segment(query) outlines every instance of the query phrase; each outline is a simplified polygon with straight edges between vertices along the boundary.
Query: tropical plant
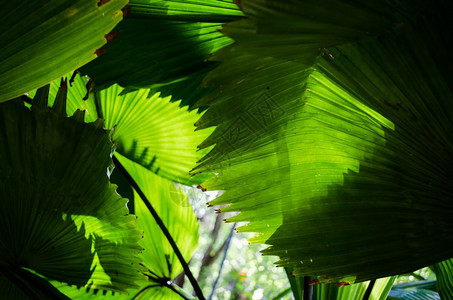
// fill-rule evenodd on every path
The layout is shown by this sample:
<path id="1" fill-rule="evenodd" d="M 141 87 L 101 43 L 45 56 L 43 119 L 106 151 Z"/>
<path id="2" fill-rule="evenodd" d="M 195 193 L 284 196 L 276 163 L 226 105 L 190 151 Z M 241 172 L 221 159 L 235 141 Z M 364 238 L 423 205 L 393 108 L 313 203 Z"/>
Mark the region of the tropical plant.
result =
<path id="1" fill-rule="evenodd" d="M 80 299 L 84 298 L 153 299 L 190 299 L 195 297 L 172 282 L 181 272 L 187 276 L 198 299 L 205 298 L 187 263 L 198 245 L 198 224 L 188 198 L 178 184 L 198 186 L 201 190 L 224 190 L 223 195 L 209 203 L 221 212 L 240 212 L 226 222 L 248 222 L 237 231 L 257 233 L 250 241 L 269 246 L 262 253 L 279 257 L 277 264 L 286 269 L 294 299 L 449 299 L 453 299 L 451 174 L 453 115 L 453 61 L 448 50 L 450 1 L 412 1 L 252 0 L 132 0 L 125 9 L 126 1 L 59 1 L 41 0 L 30 3 L 4 2 L 5 13 L 1 20 L 0 73 L 0 291 L 5 299 Z M 430 282 L 393 285 L 397 275 L 431 265 L 437 277 L 435 289 Z M 288 288 L 277 297 L 287 296 Z"/>

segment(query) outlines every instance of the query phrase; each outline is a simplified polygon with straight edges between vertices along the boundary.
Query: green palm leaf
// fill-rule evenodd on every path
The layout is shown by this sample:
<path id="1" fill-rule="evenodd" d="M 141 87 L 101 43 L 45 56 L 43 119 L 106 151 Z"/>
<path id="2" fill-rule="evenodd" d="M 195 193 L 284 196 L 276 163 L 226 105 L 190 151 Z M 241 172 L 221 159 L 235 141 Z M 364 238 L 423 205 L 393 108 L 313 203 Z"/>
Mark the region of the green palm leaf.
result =
<path id="1" fill-rule="evenodd" d="M 1 104 L 0 111 L 2 146 L 0 150 L 0 203 L 2 215 L 0 219 L 0 263 L 2 287 L 17 291 L 17 286 L 30 298 L 52 298 L 56 295 L 40 295 L 43 287 L 39 282 L 42 278 L 60 281 L 76 286 L 125 292 L 130 288 L 139 287 L 133 282 L 142 279 L 140 261 L 137 256 L 142 248 L 138 245 L 141 235 L 136 226 L 135 217 L 128 214 L 124 199 L 115 192 L 115 187 L 110 184 L 106 172 L 111 163 L 112 144 L 101 120 L 89 124 L 83 123 L 84 115 L 78 110 L 71 119 L 65 116 L 66 93 L 64 87 L 59 91 L 53 110 L 47 108 L 47 95 L 45 89 L 39 90 L 35 97 L 35 104 L 30 111 L 16 100 Z M 33 279 L 23 281 L 24 276 Z"/>
<path id="2" fill-rule="evenodd" d="M 319 300 L 361 300 L 365 299 L 378 300 L 385 300 L 395 280 L 396 276 L 383 278 L 377 280 L 364 282 L 343 286 L 337 286 L 334 284 L 317 285 L 310 287 L 311 291 L 304 292 L 307 277 L 293 277 L 292 273 L 292 269 L 285 268 L 295 300 L 304 300 L 304 294 L 309 295 L 311 294 L 312 299 Z"/>
<path id="3" fill-rule="evenodd" d="M 202 79 L 208 71 L 212 69 L 212 64 L 205 61 L 206 57 L 217 50 L 231 43 L 231 40 L 218 32 L 224 22 L 239 18 L 243 15 L 236 6 L 229 1 L 218 0 L 168 1 L 144 0 L 146 1 L 130 1 L 131 15 L 115 29 L 119 34 L 117 39 L 106 46 L 106 54 L 82 68 L 81 72 L 90 76 L 96 84 L 96 89 L 102 89 L 116 83 L 123 87 L 128 91 L 139 88 L 153 88 L 154 92 L 161 91 L 163 86 L 164 96 L 173 95 L 174 100 L 182 100 L 182 105 L 193 104 L 205 91 L 198 88 Z M 187 93 L 181 92 L 181 88 L 189 86 L 191 90 Z"/>
<path id="4" fill-rule="evenodd" d="M 391 291 L 388 298 L 390 300 L 440 300 L 439 294 L 437 292 L 429 290 L 425 290 L 421 289 L 420 290 L 414 289 L 406 289 L 398 290 L 400 289 L 396 289 Z"/>
<path id="5" fill-rule="evenodd" d="M 385 300 L 393 284 L 395 277 L 388 277 L 379 279 L 372 283 L 368 281 L 341 287 L 337 287 L 333 284 L 319 285 L 315 286 L 313 290 L 313 299 L 322 300 L 334 299 L 341 300 L 360 300 L 364 299 L 379 300 Z M 369 297 L 370 298 L 364 298 L 370 284 L 373 284 Z"/>
<path id="6" fill-rule="evenodd" d="M 143 260 L 144 272 L 148 280 L 139 282 L 139 290 L 128 290 L 135 299 L 181 299 L 177 292 L 181 291 L 170 282 L 184 270 L 169 243 L 149 211 L 134 189 L 129 204 L 137 216 L 137 227 L 144 232 L 144 237 L 140 243 L 144 250 L 139 256 Z M 196 217 L 185 193 L 177 188 L 173 183 L 159 176 L 119 154 L 115 154 L 121 164 L 134 179 L 145 194 L 151 201 L 154 208 L 174 239 L 186 261 L 189 261 L 198 244 L 198 223 Z M 62 284 L 54 283 L 59 290 L 72 299 L 92 299 L 95 295 Z M 111 176 L 119 186 L 119 190 L 129 187 L 127 181 L 115 170 Z M 123 295 L 109 293 L 105 295 L 98 294 L 98 298 L 107 299 L 131 299 Z"/>
<path id="7" fill-rule="evenodd" d="M 2 3 L 2 18 L 0 22 L 0 38 L 1 42 L 0 51 L 0 102 L 14 98 L 25 92 L 42 86 L 85 64 L 97 57 L 96 50 L 102 47 L 107 41 L 104 37 L 122 18 L 121 8 L 126 4 L 128 0 L 100 1 L 96 0 L 84 1 L 41 1 L 6 1 Z"/>
<path id="8" fill-rule="evenodd" d="M 172 181 L 188 185 L 200 183 L 210 176 L 209 174 L 192 177 L 189 172 L 203 156 L 207 151 L 198 151 L 197 146 L 210 134 L 212 130 L 195 131 L 194 124 L 200 115 L 195 111 L 189 111 L 179 107 L 178 102 L 170 102 L 171 97 L 160 98 L 159 93 L 150 95 L 150 89 L 142 89 L 119 96 L 124 89 L 117 85 L 113 85 L 107 89 L 89 94 L 86 89 L 87 80 L 85 76 L 75 75 L 72 84 L 68 89 L 67 114 L 71 115 L 78 109 L 86 111 L 87 120 L 91 121 L 101 118 L 105 120 L 105 127 L 112 130 L 111 137 L 116 147 L 116 152 L 138 163 L 157 174 Z M 53 81 L 50 86 L 50 96 L 56 96 L 58 89 L 59 81 Z M 53 105 L 53 101 L 49 100 L 49 105 Z M 36 93 L 30 91 L 30 96 Z"/>
<path id="9" fill-rule="evenodd" d="M 453 258 L 445 261 L 438 263 L 434 265 L 434 270 L 436 274 L 437 280 L 437 286 L 440 296 L 442 300 L 449 300 L 453 299 Z"/>
<path id="10" fill-rule="evenodd" d="M 195 131 L 193 125 L 199 116 L 195 111 L 190 112 L 186 109 L 180 108 L 176 102 L 172 103 L 169 98 L 160 98 L 158 93 L 148 98 L 149 90 L 145 89 L 135 91 L 122 96 L 118 96 L 122 90 L 117 84 L 107 89 L 101 91 L 97 94 L 102 112 L 102 116 L 106 121 L 107 128 L 114 128 L 112 138 L 117 148 L 117 152 L 138 163 L 157 174 L 167 179 L 185 184 L 192 184 L 201 182 L 206 176 L 193 178 L 189 175 L 189 171 L 203 155 L 203 152 L 197 152 L 197 146 L 211 131 Z"/>
<path id="11" fill-rule="evenodd" d="M 156 300 L 179 300 L 184 299 L 173 291 L 166 287 L 164 287 L 158 284 L 147 281 L 142 281 L 138 282 L 140 286 L 139 290 L 130 290 L 131 295 L 126 295 L 109 292 L 105 293 L 98 291 L 94 294 L 92 290 L 77 289 L 57 282 L 53 282 L 55 287 L 71 300 L 89 300 L 93 299 L 114 300 L 145 300 L 149 299 Z M 185 299 L 191 299 L 190 297 L 186 297 Z"/>
<path id="12" fill-rule="evenodd" d="M 242 7 L 249 19 L 228 24 L 223 30 L 237 42 L 219 51 L 212 59 L 223 63 L 206 77 L 206 85 L 217 86 L 217 90 L 198 104 L 211 106 L 197 124 L 199 128 L 217 125 L 216 130 L 200 147 L 216 145 L 194 172 L 217 172 L 217 176 L 204 183 L 203 188 L 227 190 L 224 195 L 213 201 L 212 205 L 231 204 L 221 212 L 240 211 L 229 222 L 248 221 L 248 225 L 238 230 L 259 233 L 251 242 L 271 245 L 263 253 L 280 256 L 277 265 L 295 268 L 294 274 L 298 276 L 320 276 L 315 283 L 341 282 L 354 283 L 413 270 L 451 257 L 452 233 L 450 167 L 452 115 L 450 67 L 453 63 L 442 41 L 451 34 L 445 31 L 444 12 L 450 10 L 449 4 L 443 1 L 435 7 L 423 2 L 357 2 L 321 1 L 312 4 L 307 1 L 251 1 L 242 1 Z"/>
<path id="13" fill-rule="evenodd" d="M 198 244 L 198 226 L 197 218 L 190 203 L 187 195 L 173 183 L 157 175 L 136 163 L 120 155 L 116 155 L 117 159 L 134 179 L 148 198 L 167 229 L 176 243 L 186 261 L 189 261 Z M 149 285 L 153 285 L 157 282 L 164 283 L 173 279 L 184 270 L 172 248 L 156 222 L 138 194 L 134 191 L 133 201 L 136 215 L 138 216 L 137 223 L 138 227 L 144 231 L 144 238 L 141 244 L 145 250 L 141 255 L 144 264 L 148 270 L 145 274 L 151 279 Z"/>
<path id="14" fill-rule="evenodd" d="M 88 79 L 84 76 L 80 76 L 76 71 L 75 73 L 69 74 L 63 77 L 65 80 L 69 80 L 69 86 L 67 90 L 67 96 L 66 111 L 67 115 L 73 115 L 78 110 L 84 111 L 85 116 L 84 120 L 87 122 L 93 122 L 100 118 L 101 113 L 98 113 L 98 109 L 96 106 L 95 98 L 93 93 L 88 93 L 87 89 Z M 48 105 L 50 107 L 54 106 L 55 98 L 60 88 L 61 79 L 50 82 Z M 37 90 L 33 90 L 25 94 L 32 98 L 36 95 Z"/>
<path id="15" fill-rule="evenodd" d="M 436 290 L 436 280 L 429 281 L 425 280 L 426 281 L 421 281 L 404 283 L 393 286 L 388 296 L 388 300 L 438 300 L 442 299 Z"/>

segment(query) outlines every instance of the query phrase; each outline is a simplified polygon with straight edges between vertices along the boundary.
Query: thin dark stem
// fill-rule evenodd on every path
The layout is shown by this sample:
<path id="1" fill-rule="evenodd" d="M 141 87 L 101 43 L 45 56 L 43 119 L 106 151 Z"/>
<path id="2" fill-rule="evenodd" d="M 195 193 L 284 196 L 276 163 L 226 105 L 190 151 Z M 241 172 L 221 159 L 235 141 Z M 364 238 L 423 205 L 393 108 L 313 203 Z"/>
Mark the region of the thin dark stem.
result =
<path id="1" fill-rule="evenodd" d="M 182 266 L 185 273 L 192 285 L 194 289 L 195 293 L 200 300 L 205 300 L 204 296 L 188 265 L 171 235 L 163 222 L 153 207 L 148 199 L 135 181 L 127 171 L 118 160 L 114 155 L 112 159 L 115 165 L 127 180 L 131 186 L 135 189 L 145 204 L 157 223 L 169 242 L 172 247 Z"/>
<path id="2" fill-rule="evenodd" d="M 146 274 L 144 275 L 148 276 L 148 280 L 149 280 L 158 284 L 159 285 L 151 285 L 146 287 L 139 292 L 136 296 L 137 298 L 140 293 L 142 293 L 146 290 L 146 289 L 154 287 L 164 287 L 168 288 L 186 300 L 190 300 L 190 298 L 189 298 L 182 293 L 169 278 L 161 278 L 159 277 L 149 269 L 147 271 L 154 275 L 152 276 Z"/>
<path id="3" fill-rule="evenodd" d="M 312 300 L 313 296 L 313 286 L 309 284 L 313 278 L 314 277 L 308 276 L 304 276 L 304 292 L 303 299 L 306 300 Z"/>
<path id="4" fill-rule="evenodd" d="M 419 280 L 420 281 L 426 280 L 426 278 L 424 278 L 424 277 L 420 275 L 415 273 L 416 272 L 412 272 L 411 274 L 410 272 L 410 276 L 412 276 Z"/>
<path id="5" fill-rule="evenodd" d="M 180 296 L 184 299 L 186 300 L 190 300 L 190 298 L 188 298 L 173 286 L 173 284 L 169 284 L 171 285 L 166 285 L 166 287 L 170 289 L 174 292 Z"/>
<path id="6" fill-rule="evenodd" d="M 211 300 L 214 295 L 216 287 L 218 283 L 221 273 L 223 266 L 229 247 L 235 227 L 236 227 L 236 223 L 235 222 L 231 229 L 226 241 L 223 256 L 220 264 L 220 268 L 218 274 L 218 275 L 212 287 L 212 290 L 208 300 Z"/>
<path id="7" fill-rule="evenodd" d="M 198 281 L 200 281 L 205 276 L 204 272 L 206 267 L 210 266 L 213 262 L 214 263 L 221 254 L 222 253 L 227 241 L 227 239 L 223 242 L 222 246 L 217 249 L 213 255 L 210 254 L 213 252 L 214 245 L 216 244 L 217 240 L 220 230 L 221 226 L 223 223 L 223 213 L 222 215 L 221 213 L 217 215 L 215 222 L 214 227 L 211 234 L 211 242 L 204 254 L 201 265 L 199 270 Z"/>
<path id="8" fill-rule="evenodd" d="M 365 293 L 362 300 L 369 300 L 369 299 L 371 295 L 371 293 L 374 287 L 376 281 L 375 279 L 370 281 L 366 291 L 365 292 Z"/>

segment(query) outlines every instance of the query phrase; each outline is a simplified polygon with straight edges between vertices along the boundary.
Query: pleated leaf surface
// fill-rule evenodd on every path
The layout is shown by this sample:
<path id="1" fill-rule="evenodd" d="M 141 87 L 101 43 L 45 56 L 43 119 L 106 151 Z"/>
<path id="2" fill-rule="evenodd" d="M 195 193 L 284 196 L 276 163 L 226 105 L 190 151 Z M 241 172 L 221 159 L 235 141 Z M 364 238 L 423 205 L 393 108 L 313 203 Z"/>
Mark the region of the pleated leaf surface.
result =
<path id="1" fill-rule="evenodd" d="M 50 1 L 42 0 L 35 1 L 2 1 L 2 17 L 0 23 L 0 102 L 14 98 L 25 92 L 41 87 L 96 58 L 96 50 L 102 47 L 107 41 L 105 37 L 122 18 L 121 10 L 126 4 L 128 0 L 116 0 L 106 1 L 90 0 L 66 1 L 54 0 Z"/>
<path id="2" fill-rule="evenodd" d="M 135 216 L 129 215 L 125 205 L 127 201 L 116 193 L 116 187 L 110 184 L 107 171 L 111 164 L 112 144 L 101 120 L 89 124 L 83 123 L 83 112 L 77 111 L 72 118 L 66 117 L 64 103 L 65 97 L 63 89 L 58 95 L 58 100 L 51 111 L 45 103 L 46 94 L 38 91 L 35 104 L 31 110 L 22 105 L 19 100 L 3 103 L 0 109 L 1 133 L 2 139 L 0 169 L 1 218 L 0 263 L 10 274 L 18 274 L 26 269 L 50 280 L 56 280 L 72 285 L 127 293 L 128 288 L 138 287 L 134 282 L 142 279 L 140 261 L 137 256 L 142 249 L 138 242 L 141 238 L 141 232 L 137 229 Z M 37 287 L 32 284 L 27 288 L 35 292 Z"/>
<path id="3" fill-rule="evenodd" d="M 222 31 L 234 39 L 235 43 L 217 52 L 211 59 L 222 63 L 205 78 L 205 85 L 217 87 L 215 91 L 197 104 L 211 106 L 197 123 L 198 128 L 217 126 L 214 132 L 200 147 L 216 146 L 193 172 L 216 172 L 216 176 L 202 185 L 209 190 L 227 190 L 222 196 L 212 201 L 212 205 L 230 204 L 222 212 L 241 212 L 231 222 L 246 221 L 250 223 L 238 230 L 259 233 L 250 241 L 269 245 L 264 254 L 279 256 L 278 266 L 293 267 L 295 276 L 318 276 L 316 283 L 342 282 L 354 283 L 410 271 L 451 257 L 452 236 L 451 167 L 452 96 L 451 68 L 453 64 L 445 43 L 451 35 L 445 28 L 451 4 L 442 0 L 434 7 L 423 1 L 380 2 L 356 1 L 265 1 L 243 0 L 240 5 L 249 19 L 229 23 Z"/>
<path id="4" fill-rule="evenodd" d="M 102 112 L 102 116 L 106 121 L 106 128 L 114 128 L 112 138 L 117 148 L 117 152 L 147 168 L 156 174 L 169 180 L 188 185 L 198 183 L 205 179 L 205 175 L 192 178 L 188 172 L 194 167 L 205 151 L 197 151 L 197 145 L 210 134 L 211 130 L 195 131 L 194 124 L 200 115 L 195 111 L 190 112 L 185 108 L 180 108 L 177 102 L 170 102 L 170 97 L 161 98 L 158 93 L 148 98 L 149 89 L 142 89 L 119 96 L 123 89 L 117 85 L 101 91 L 97 94 Z"/>
<path id="5" fill-rule="evenodd" d="M 116 83 L 123 87 L 128 91 L 139 88 L 148 88 L 152 87 L 154 92 L 160 91 L 164 86 L 164 96 L 173 95 L 174 100 L 182 100 L 181 105 L 190 105 L 204 94 L 204 90 L 199 88 L 201 80 L 213 65 L 205 60 L 208 55 L 231 43 L 230 39 L 218 32 L 223 23 L 242 17 L 242 12 L 230 1 L 219 0 L 193 1 L 186 1 L 172 0 L 167 1 L 145 0 L 130 1 L 130 15 L 114 31 L 119 33 L 117 39 L 105 46 L 106 52 L 99 59 L 82 68 L 81 72 L 90 76 L 96 84 L 95 89 L 99 90 Z M 185 94 L 180 91 L 188 86 L 192 89 Z"/>
<path id="6" fill-rule="evenodd" d="M 436 273 L 437 281 L 437 288 L 439 293 L 442 300 L 449 300 L 453 299 L 453 259 L 449 259 L 434 265 L 434 269 Z"/>
<path id="7" fill-rule="evenodd" d="M 84 110 L 87 121 L 93 121 L 100 117 L 105 120 L 104 127 L 112 130 L 111 136 L 117 152 L 138 163 L 157 174 L 172 181 L 188 185 L 193 184 L 198 184 L 210 176 L 209 174 L 194 177 L 189 175 L 189 172 L 203 156 L 207 150 L 198 151 L 197 147 L 213 130 L 195 131 L 194 124 L 200 116 L 196 111 L 189 111 L 185 108 L 181 108 L 178 102 L 171 102 L 169 97 L 161 98 L 158 93 L 150 94 L 150 89 L 141 89 L 124 95 L 120 95 L 124 89 L 117 85 L 112 86 L 101 91 L 88 93 L 86 88 L 87 78 L 77 74 L 68 89 L 68 97 L 66 110 L 69 115 L 74 113 L 77 109 Z M 53 105 L 53 99 L 56 95 L 61 81 L 57 80 L 50 84 L 50 92 L 49 105 Z M 30 91 L 30 96 L 36 93 Z M 66 78 L 71 78 L 70 73 Z"/>
<path id="8" fill-rule="evenodd" d="M 143 231 L 143 238 L 140 243 L 144 250 L 139 256 L 143 263 L 143 272 L 149 280 L 138 282 L 139 288 L 135 290 L 129 289 L 130 296 L 121 295 L 117 293 L 94 293 L 89 290 L 78 289 L 62 284 L 54 283 L 59 290 L 72 299 L 128 299 L 135 297 L 134 299 L 181 299 L 181 297 L 166 285 L 184 270 L 170 244 L 143 201 L 134 189 L 132 195 L 128 195 L 130 201 L 128 205 L 137 217 L 137 227 Z M 198 244 L 198 224 L 196 216 L 186 194 L 172 182 L 165 179 L 155 174 L 151 171 L 117 153 L 116 157 L 121 164 L 134 179 L 142 190 L 169 231 L 185 259 L 189 261 Z M 115 170 L 111 177 L 119 186 L 119 192 L 125 188 L 132 189 L 122 174 Z"/>
<path id="9" fill-rule="evenodd" d="M 197 218 L 186 194 L 172 182 L 157 175 L 138 164 L 120 155 L 116 155 L 119 161 L 138 184 L 163 222 L 165 226 L 176 243 L 186 261 L 189 261 L 193 253 L 197 249 L 199 235 Z M 148 275 L 156 280 L 172 280 L 183 271 L 183 268 L 169 243 L 143 201 L 135 190 L 133 199 L 135 213 L 138 217 L 137 222 L 138 227 L 144 231 L 144 238 L 141 243 L 145 251 L 140 255 L 144 264 L 148 270 Z"/>

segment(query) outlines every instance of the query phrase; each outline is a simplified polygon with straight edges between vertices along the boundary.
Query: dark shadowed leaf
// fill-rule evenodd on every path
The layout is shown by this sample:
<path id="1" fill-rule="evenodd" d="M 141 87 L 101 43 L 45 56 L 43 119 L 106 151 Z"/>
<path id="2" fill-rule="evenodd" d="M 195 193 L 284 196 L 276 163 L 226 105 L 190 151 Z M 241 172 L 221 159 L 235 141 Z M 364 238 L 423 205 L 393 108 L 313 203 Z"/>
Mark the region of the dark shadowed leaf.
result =
<path id="1" fill-rule="evenodd" d="M 69 119 L 65 113 L 66 94 L 63 87 L 57 95 L 57 101 L 52 109 L 46 108 L 47 94 L 40 89 L 35 97 L 36 104 L 30 109 L 23 106 L 19 100 L 11 101 L 0 106 L 0 135 L 3 143 L 0 149 L 0 203 L 2 215 L 0 219 L 0 264 L 4 278 L 14 283 L 14 275 L 26 271 L 48 279 L 60 281 L 77 286 L 125 292 L 129 288 L 139 287 L 133 282 L 141 279 L 138 255 L 141 250 L 138 242 L 142 236 L 136 227 L 135 217 L 128 214 L 125 200 L 115 192 L 115 186 L 110 184 L 107 171 L 111 164 L 112 144 L 101 120 L 88 124 L 84 123 L 83 113 L 78 111 Z M 39 293 L 40 286 L 29 283 L 23 290 L 27 296 Z"/>
<path id="2" fill-rule="evenodd" d="M 172 248 L 156 222 L 139 196 L 134 190 L 129 205 L 133 206 L 137 219 L 137 227 L 143 231 L 143 238 L 139 244 L 145 249 L 139 256 L 143 262 L 144 269 L 143 273 L 148 277 L 148 281 L 139 281 L 139 290 L 129 290 L 131 296 L 107 293 L 107 295 L 100 295 L 96 296 L 91 292 L 86 293 L 82 290 L 56 283 L 57 288 L 72 299 L 129 299 L 137 297 L 133 299 L 183 299 L 173 289 L 179 289 L 170 282 L 182 271 L 182 267 Z M 148 198 L 169 231 L 187 261 L 189 261 L 198 244 L 198 222 L 186 194 L 171 182 L 155 174 L 149 170 L 117 153 L 114 154 L 123 166 L 134 179 Z M 115 170 L 113 174 L 121 188 L 128 184 L 126 180 L 121 179 L 122 175 Z"/>

